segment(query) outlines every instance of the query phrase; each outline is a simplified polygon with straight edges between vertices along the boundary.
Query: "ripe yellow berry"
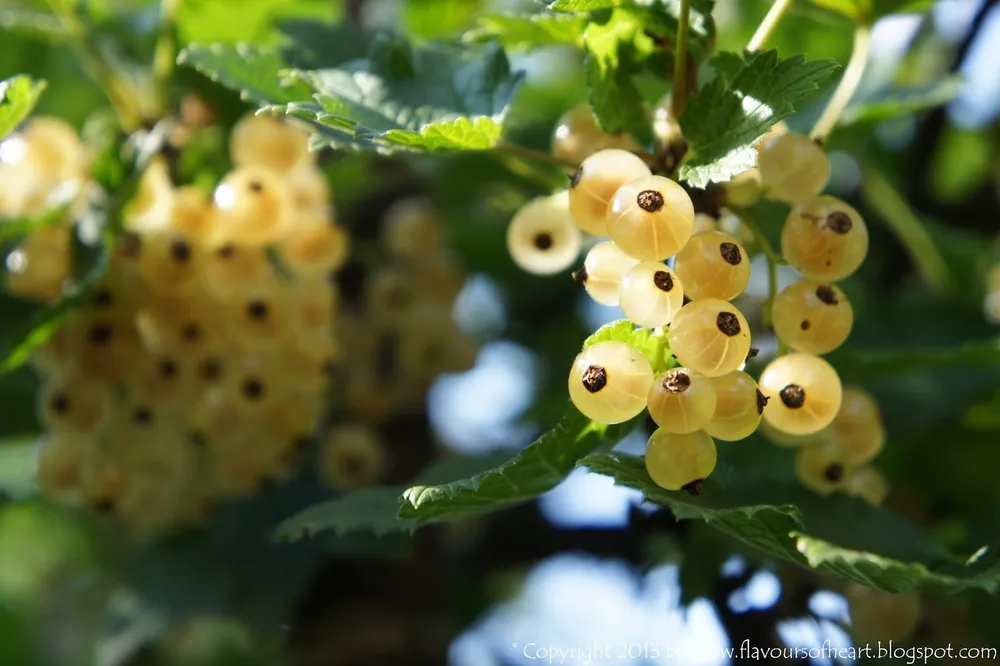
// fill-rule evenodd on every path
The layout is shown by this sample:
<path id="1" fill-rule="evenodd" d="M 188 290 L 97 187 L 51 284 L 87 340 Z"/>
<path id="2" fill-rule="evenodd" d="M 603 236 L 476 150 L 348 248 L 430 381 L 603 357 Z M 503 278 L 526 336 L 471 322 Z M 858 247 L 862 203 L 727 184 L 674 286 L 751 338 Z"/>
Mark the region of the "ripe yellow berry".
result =
<path id="1" fill-rule="evenodd" d="M 266 282 L 275 276 L 275 271 L 263 248 L 233 243 L 225 243 L 211 248 L 203 257 L 199 266 L 201 275 L 200 286 L 211 296 L 221 299 L 228 299 Z"/>
<path id="2" fill-rule="evenodd" d="M 884 474 L 877 469 L 869 466 L 863 466 L 850 471 L 844 488 L 847 493 L 858 497 L 875 506 L 881 505 L 889 493 L 889 486 Z"/>
<path id="3" fill-rule="evenodd" d="M 701 482 L 709 476 L 714 469 L 717 461 L 717 451 L 713 439 L 703 431 L 697 431 L 687 434 L 675 434 L 658 427 L 651 436 L 647 444 L 645 459 L 646 468 L 653 481 L 659 486 L 667 490 L 687 490 L 692 494 L 699 494 L 701 490 Z"/>
<path id="4" fill-rule="evenodd" d="M 827 495 L 835 491 L 842 490 L 846 485 L 850 469 L 848 458 L 842 447 L 833 440 L 806 446 L 797 450 L 795 460 L 795 468 L 796 476 L 803 485 L 813 491 L 822 495 Z"/>
<path id="5" fill-rule="evenodd" d="M 324 215 L 328 214 L 328 208 L 331 201 L 331 190 L 323 172 L 310 163 L 304 163 L 287 174 L 287 180 L 295 209 L 300 214 L 309 216 Z"/>
<path id="6" fill-rule="evenodd" d="M 577 172 L 573 175 L 569 192 L 569 204 L 572 217 L 583 230 L 598 236 L 608 236 L 607 224 L 609 205 L 616 192 L 626 183 L 651 174 L 649 168 L 640 158 L 629 152 L 618 149 L 607 149 L 596 152 L 583 161 Z"/>
<path id="7" fill-rule="evenodd" d="M 709 298 L 690 302 L 681 308 L 670 325 L 668 336 L 671 351 L 682 366 L 690 368 L 709 377 L 717 377 L 737 370 L 745 361 L 750 349 L 750 334 L 749 327 L 741 312 L 729 303 L 719 299 Z"/>
<path id="8" fill-rule="evenodd" d="M 425 262 L 433 257 L 441 245 L 441 230 L 437 216 L 429 201 L 421 198 L 412 198 L 403 200 L 393 205 L 385 214 L 381 234 L 382 242 L 390 252 L 399 257 L 420 262 Z"/>
<path id="9" fill-rule="evenodd" d="M 844 387 L 840 408 L 830 427 L 831 435 L 839 441 L 845 450 L 852 465 L 862 465 L 874 459 L 881 451 L 885 443 L 886 433 L 880 410 L 876 401 L 867 391 L 855 386 Z"/>
<path id="10" fill-rule="evenodd" d="M 197 288 L 202 256 L 200 248 L 187 236 L 177 232 L 147 234 L 143 236 L 143 242 L 138 266 L 139 272 L 145 282 L 153 291 L 169 296 L 175 296 L 192 292 Z"/>
<path id="11" fill-rule="evenodd" d="M 308 134 L 299 124 L 267 115 L 247 115 L 234 127 L 230 137 L 230 154 L 234 163 L 239 167 L 250 166 L 261 166 L 280 171 L 290 170 L 309 160 Z"/>
<path id="12" fill-rule="evenodd" d="M 861 266 L 868 251 L 869 240 L 867 227 L 857 211 L 845 203 L 833 197 L 823 196 L 807 200 L 792 209 L 783 227 L 781 239 L 782 253 L 790 265 L 808 278 L 824 282 L 834 282 L 850 276 Z"/>
<path id="13" fill-rule="evenodd" d="M 615 148 L 627 150 L 638 150 L 641 146 L 627 134 L 613 135 L 605 132 L 599 128 L 589 105 L 585 103 L 573 108 L 561 116 L 554 131 L 552 142 L 552 152 L 555 157 L 571 163 L 579 163 L 592 154 L 601 150 Z"/>
<path id="14" fill-rule="evenodd" d="M 853 324 L 853 308 L 843 291 L 835 285 L 823 283 L 808 279 L 802 279 L 787 287 L 778 294 L 772 306 L 772 317 L 775 334 L 793 350 L 818 355 L 827 353 L 837 348 L 847 339 Z"/>
<path id="15" fill-rule="evenodd" d="M 375 433 L 368 428 L 358 424 L 344 424 L 333 429 L 321 446 L 320 457 L 320 476 L 329 487 L 341 491 L 349 491 L 371 485 L 379 480 L 385 472 L 386 462 L 381 443 Z"/>
<path id="16" fill-rule="evenodd" d="M 825 189 L 830 177 L 830 165 L 824 149 L 808 137 L 796 132 L 788 131 L 766 139 L 759 150 L 758 167 L 762 184 L 770 196 L 779 200 L 794 203 L 801 202 L 817 195 Z"/>
<path id="17" fill-rule="evenodd" d="M 679 252 L 688 242 L 692 234 L 695 214 L 693 204 L 687 192 L 677 183 L 667 178 L 649 175 L 627 182 L 616 191 L 607 210 L 606 225 L 609 236 L 624 253 L 642 260 L 657 261 L 665 259 Z"/>
<path id="18" fill-rule="evenodd" d="M 232 299 L 225 307 L 225 319 L 228 333 L 232 340 L 245 349 L 253 351 L 265 351 L 274 349 L 293 334 L 288 328 L 290 304 L 279 289 L 270 284 L 259 288 L 249 290 L 237 298 Z"/>
<path id="19" fill-rule="evenodd" d="M 64 284 L 71 274 L 72 264 L 72 234 L 69 228 L 62 226 L 56 226 L 47 228 L 39 228 L 31 232 L 20 245 L 6 257 L 5 286 L 8 291 L 17 296 L 35 301 L 46 302 L 58 300 L 62 293 Z"/>
<path id="20" fill-rule="evenodd" d="M 80 375 L 90 378 L 108 381 L 120 381 L 134 365 L 142 350 L 139 333 L 131 317 L 112 312 L 108 313 L 95 311 L 82 314 L 66 325 L 72 326 L 73 348 L 73 356 L 76 360 L 75 369 Z"/>
<path id="21" fill-rule="evenodd" d="M 507 247 L 515 263 L 525 271 L 541 275 L 553 274 L 566 270 L 579 256 L 583 238 L 569 211 L 569 193 L 564 191 L 551 196 L 535 199 L 521 208 L 509 224 L 507 232 Z"/>
<path id="22" fill-rule="evenodd" d="M 638 350 L 627 344 L 619 342 L 600 342 L 586 349 L 578 355 L 569 374 L 568 384 L 570 396 L 575 406 L 588 418 L 601 423 L 621 423 L 638 415 L 645 408 L 648 392 L 653 380 L 653 372 L 649 363 Z"/>
<path id="23" fill-rule="evenodd" d="M 171 201 L 170 215 L 167 222 L 167 229 L 181 234 L 200 244 L 209 240 L 213 234 L 213 221 L 211 201 L 207 194 L 197 187 L 193 186 L 185 186 L 174 191 Z"/>
<path id="24" fill-rule="evenodd" d="M 183 360 L 200 358 L 215 353 L 224 345 L 223 330 L 224 321 L 216 306 L 200 298 L 191 296 L 172 298 L 161 297 L 154 300 L 136 314 L 135 322 L 144 344 L 148 350 L 157 353 L 169 354 Z"/>
<path id="25" fill-rule="evenodd" d="M 582 271 L 574 274 L 575 278 L 582 281 L 589 296 L 598 303 L 608 306 L 615 306 L 619 304 L 620 292 L 620 284 L 623 278 L 640 261 L 622 253 L 612 241 L 605 241 L 594 246 L 587 254 Z"/>
<path id="26" fill-rule="evenodd" d="M 708 231 L 691 237 L 690 241 L 676 256 L 674 267 L 686 289 L 686 295 L 693 300 L 708 298 L 716 298 L 729 301 L 737 297 L 745 290 L 750 278 L 750 262 L 745 249 L 735 238 L 719 231 Z"/>
<path id="27" fill-rule="evenodd" d="M 276 242 L 285 236 L 294 220 L 295 212 L 290 190 L 277 173 L 261 166 L 248 166 L 232 172 L 219 184 L 214 194 L 214 240 L 217 244 L 232 243 L 252 245 L 262 245 Z"/>
<path id="28" fill-rule="evenodd" d="M 111 412 L 111 395 L 106 385 L 101 382 L 70 374 L 64 376 L 56 377 L 47 382 L 40 395 L 40 419 L 45 426 L 56 433 L 94 434 L 105 424 Z"/>
<path id="29" fill-rule="evenodd" d="M 762 189 L 761 174 L 757 168 L 752 168 L 736 176 L 723 185 L 727 203 L 733 206 L 746 208 L 755 204 L 760 198 Z"/>
<path id="30" fill-rule="evenodd" d="M 28 121 L 21 130 L 0 143 L 0 164 L 12 167 L 19 172 L 19 176 L 31 181 L 38 187 L 49 190 L 64 181 L 79 180 L 85 176 L 86 154 L 75 129 L 59 118 L 47 116 L 35 116 Z"/>
<path id="31" fill-rule="evenodd" d="M 774 429 L 793 435 L 806 435 L 817 432 L 831 423 L 840 408 L 843 393 L 840 379 L 835 369 L 820 357 L 802 353 L 792 353 L 775 359 L 763 371 L 760 378 L 760 387 L 763 394 L 769 398 L 769 405 L 763 416 Z"/>
<path id="32" fill-rule="evenodd" d="M 629 270 L 619 282 L 619 300 L 622 310 L 629 319 L 640 326 L 651 328 L 668 325 L 683 305 L 684 293 L 681 283 L 676 274 L 664 264 L 657 262 L 641 262 Z"/>
<path id="33" fill-rule="evenodd" d="M 299 279 L 307 279 L 321 277 L 327 275 L 343 266 L 347 259 L 349 251 L 349 237 L 343 228 L 327 219 L 314 219 L 306 221 L 302 221 L 292 227 L 279 244 L 278 249 L 283 264 Z"/>
<path id="34" fill-rule="evenodd" d="M 748 437 L 755 432 L 761 422 L 762 416 L 768 401 L 761 393 L 752 377 L 743 371 L 736 371 L 708 379 L 716 392 L 716 407 L 710 420 L 704 427 L 705 431 L 714 438 L 725 441 L 738 441 Z"/>
<path id="35" fill-rule="evenodd" d="M 848 601 L 851 619 L 851 635 L 858 644 L 894 641 L 903 641 L 911 635 L 919 623 L 922 615 L 922 607 L 919 596 L 915 594 L 894 594 L 878 591 L 852 582 L 845 590 L 844 595 Z"/>
<path id="36" fill-rule="evenodd" d="M 663 431 L 680 434 L 688 434 L 705 428 L 715 412 L 717 397 L 712 380 L 686 368 L 674 368 L 658 376 L 652 384 L 647 399 L 649 413 L 651 417 Z"/>

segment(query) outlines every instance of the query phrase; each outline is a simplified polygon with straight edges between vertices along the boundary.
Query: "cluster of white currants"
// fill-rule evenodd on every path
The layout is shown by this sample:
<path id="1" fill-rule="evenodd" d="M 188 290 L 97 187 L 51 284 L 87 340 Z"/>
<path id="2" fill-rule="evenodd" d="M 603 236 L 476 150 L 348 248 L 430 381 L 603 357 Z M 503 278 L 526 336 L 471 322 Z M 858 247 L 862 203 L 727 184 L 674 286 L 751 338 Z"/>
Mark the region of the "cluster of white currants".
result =
<path id="1" fill-rule="evenodd" d="M 758 166 L 726 187 L 726 196 L 748 206 L 762 194 L 793 206 L 782 231 L 782 251 L 786 262 L 805 276 L 776 296 L 771 313 L 775 333 L 794 353 L 778 357 L 765 368 L 758 384 L 742 370 L 751 351 L 749 326 L 743 314 L 729 302 L 742 294 L 750 279 L 750 262 L 739 221 L 720 230 L 721 221 L 697 213 L 688 190 L 669 178 L 652 174 L 648 165 L 633 152 L 630 139 L 604 134 L 575 109 L 558 126 L 553 150 L 563 157 L 580 157 L 588 143 L 601 148 L 583 159 L 567 191 L 530 202 L 513 218 L 508 231 L 508 247 L 515 262 L 528 271 L 545 274 L 563 271 L 579 256 L 585 235 L 610 238 L 592 245 L 576 277 L 598 304 L 619 305 L 628 319 L 662 337 L 680 368 L 654 368 L 640 351 L 622 342 L 601 342 L 586 349 L 578 356 L 569 376 L 569 393 L 578 410 L 597 422 L 616 423 L 631 419 L 647 408 L 658 427 L 648 442 L 646 461 L 652 479 L 665 489 L 697 491 L 716 464 L 715 440 L 741 440 L 753 433 L 763 419 L 773 431 L 792 437 L 811 435 L 829 427 L 841 410 L 843 390 L 834 367 L 819 357 L 842 344 L 850 332 L 854 315 L 844 292 L 833 283 L 857 271 L 869 247 L 867 229 L 858 212 L 840 200 L 821 194 L 830 176 L 829 162 L 822 148 L 806 137 L 779 126 L 758 144 Z M 661 133 L 679 134 L 676 124 L 660 117 Z M 851 458 L 851 469 L 871 458 Z"/>
<path id="2" fill-rule="evenodd" d="M 307 134 L 294 124 L 266 116 L 248 116 L 233 129 L 229 149 L 235 167 L 212 192 L 172 185 L 167 164 L 157 158 L 143 175 L 137 194 L 124 210 L 125 232 L 110 251 L 107 272 L 85 306 L 72 312 L 31 360 L 43 383 L 38 409 L 48 432 L 39 454 L 37 484 L 46 495 L 116 517 L 137 532 L 154 534 L 196 521 L 217 501 L 253 494 L 267 482 L 288 477 L 316 432 L 334 367 L 344 355 L 335 333 L 339 296 L 332 274 L 347 260 L 349 237 L 333 220 L 330 191 L 307 146 Z M 47 209 L 60 188 L 86 184 L 87 154 L 73 129 L 53 118 L 34 118 L 0 146 L 5 180 L 0 216 L 38 215 Z M 72 279 L 72 236 L 77 230 L 71 214 L 64 221 L 33 231 L 7 259 L 6 287 L 14 294 L 43 302 L 58 299 Z M 321 475 L 335 485 L 378 457 L 378 442 L 369 430 L 350 425 L 334 429 L 321 448 Z"/>

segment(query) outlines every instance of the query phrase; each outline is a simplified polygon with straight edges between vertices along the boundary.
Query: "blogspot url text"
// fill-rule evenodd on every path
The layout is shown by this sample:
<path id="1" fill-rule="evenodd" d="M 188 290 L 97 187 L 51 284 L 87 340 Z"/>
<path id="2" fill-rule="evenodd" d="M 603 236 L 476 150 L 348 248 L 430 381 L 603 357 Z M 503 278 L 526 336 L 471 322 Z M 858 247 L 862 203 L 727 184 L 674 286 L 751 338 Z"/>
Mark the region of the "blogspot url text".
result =
<path id="1" fill-rule="evenodd" d="M 696 657 L 719 657 L 767 662 L 782 660 L 823 659 L 844 663 L 865 659 L 890 660 L 909 665 L 936 663 L 941 659 L 964 660 L 998 660 L 998 649 L 990 647 L 944 646 L 910 646 L 880 642 L 848 647 L 834 646 L 830 640 L 817 647 L 758 647 L 745 641 L 737 647 L 723 648 L 712 654 L 674 647 L 667 643 L 637 643 L 595 644 L 576 646 L 557 646 L 534 642 L 512 645 L 514 649 L 519 649 L 526 660 L 546 664 L 586 664 L 616 660 L 628 661 L 665 659 L 682 661 Z"/>

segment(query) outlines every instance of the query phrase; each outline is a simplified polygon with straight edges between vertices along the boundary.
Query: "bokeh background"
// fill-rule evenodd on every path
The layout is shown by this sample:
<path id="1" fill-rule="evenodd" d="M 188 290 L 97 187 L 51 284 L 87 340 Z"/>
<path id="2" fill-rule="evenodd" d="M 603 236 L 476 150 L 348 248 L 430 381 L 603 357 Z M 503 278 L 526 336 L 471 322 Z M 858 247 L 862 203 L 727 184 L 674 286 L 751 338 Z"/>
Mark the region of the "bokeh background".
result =
<path id="1" fill-rule="evenodd" d="M 849 611 L 836 583 L 790 565 L 778 565 L 699 524 L 677 523 L 667 511 L 642 505 L 638 494 L 581 469 L 540 500 L 497 515 L 423 530 L 414 535 L 323 534 L 295 545 L 270 543 L 273 524 L 327 491 L 271 488 L 252 500 L 223 508 L 207 529 L 139 546 L 92 518 L 33 499 L 33 457 L 40 428 L 35 415 L 36 380 L 28 369 L 0 378 L 0 664 L 158 664 L 202 643 L 230 646 L 236 663 L 286 663 L 301 666 L 387 664 L 517 665 L 542 663 L 549 647 L 580 650 L 554 656 L 554 664 L 743 664 L 720 651 L 748 639 L 755 645 L 849 646 Z M 860 117 L 840 128 L 831 140 L 832 192 L 861 209 L 872 231 L 872 251 L 862 271 L 844 284 L 857 312 L 850 346 L 870 350 L 955 345 L 997 336 L 996 305 L 991 313 L 985 272 L 1000 259 L 994 239 L 1000 230 L 1000 5 L 992 0 L 938 0 L 927 13 L 886 16 L 877 23 L 859 100 L 955 77 L 945 105 L 887 120 Z M 397 163 L 372 157 L 332 156 L 324 164 L 337 197 L 338 219 L 358 238 L 372 238 L 389 204 L 414 195 L 430 196 L 448 230 L 448 245 L 468 276 L 452 313 L 460 328 L 480 345 L 473 369 L 438 377 L 428 393 L 425 412 L 403 416 L 383 428 L 386 447 L 399 459 L 386 482 L 401 483 L 414 476 L 433 454 L 512 455 L 553 423 L 565 407 L 564 374 L 585 335 L 622 313 L 590 302 L 568 277 L 540 278 L 519 272 L 505 251 L 505 224 L 518 207 L 547 186 L 483 155 Z M 879 462 L 894 488 L 888 504 L 959 554 L 996 540 L 1000 517 L 1000 374 L 996 368 L 965 366 L 904 373 L 875 371 L 861 376 L 884 410 L 890 440 Z M 354 21 L 367 28 L 398 30 L 419 41 L 455 37 L 484 12 L 539 8 L 529 0 L 184 0 L 181 41 L 280 41 L 274 22 L 296 17 Z M 0 78 L 23 72 L 49 81 L 38 110 L 83 127 L 101 114 L 106 102 L 67 49 L 3 16 L 33 3 L 0 0 Z M 545 150 L 558 115 L 587 97 L 582 66 L 576 53 L 556 48 L 511 57 L 528 76 L 513 105 L 507 131 L 513 141 Z M 928 613 L 914 642 L 953 640 L 956 645 L 998 645 L 997 601 L 978 592 L 927 600 Z M 851 30 L 849 22 L 804 0 L 795 6 L 770 44 L 782 53 L 847 61 Z M 726 451 L 719 466 L 765 481 L 792 478 L 791 455 L 756 436 Z M 718 50 L 742 49 L 770 5 L 759 0 L 718 0 Z M 155 22 L 156 7 L 141 0 L 90 0 L 97 14 L 140 36 Z M 190 69 L 180 79 L 215 105 L 223 122 L 231 122 L 249 108 Z M 0 298 L 0 333 L 12 335 L 35 307 L 6 295 Z M 900 218 L 914 213 L 936 248 L 931 256 L 915 254 Z M 789 122 L 794 129 L 808 128 L 824 105 L 827 88 Z M 766 298 L 765 269 L 756 262 L 745 308 Z M 641 454 L 646 435 L 637 432 L 618 446 Z M 345 298 L 349 299 L 364 265 L 344 274 Z M 782 211 L 763 211 L 764 228 L 777 233 Z M 661 82 L 643 81 L 649 99 L 658 98 Z M 766 356 L 775 344 L 762 336 L 754 341 Z M 612 645 L 610 657 L 585 649 Z M 240 23 L 229 22 L 233 4 L 240 7 Z"/>

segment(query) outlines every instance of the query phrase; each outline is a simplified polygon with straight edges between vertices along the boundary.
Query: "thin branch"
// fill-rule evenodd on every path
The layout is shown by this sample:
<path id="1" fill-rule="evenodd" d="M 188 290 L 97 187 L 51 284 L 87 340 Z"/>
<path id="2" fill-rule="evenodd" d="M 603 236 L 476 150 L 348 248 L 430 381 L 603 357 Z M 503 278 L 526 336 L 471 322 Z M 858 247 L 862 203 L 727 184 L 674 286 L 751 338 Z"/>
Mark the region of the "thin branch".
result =
<path id="1" fill-rule="evenodd" d="M 776 0 L 773 4 L 746 47 L 746 50 L 753 52 L 759 50 L 765 45 L 772 35 L 778 24 L 793 4 L 793 0 Z"/>
<path id="2" fill-rule="evenodd" d="M 673 89 L 671 95 L 671 114 L 674 119 L 680 118 L 683 112 L 687 95 L 687 67 L 688 43 L 690 16 L 690 0 L 681 0 L 675 49 L 674 54 L 673 79 Z"/>
<path id="3" fill-rule="evenodd" d="M 905 200 L 882 173 L 872 165 L 866 164 L 863 169 L 862 188 L 862 195 L 865 201 L 878 215 L 903 246 L 926 283 L 936 291 L 945 293 L 952 285 L 952 278 L 947 263 L 926 228 Z"/>
<path id="4" fill-rule="evenodd" d="M 865 24 L 859 24 L 856 28 L 851 56 L 840 82 L 818 121 L 809 136 L 819 142 L 824 141 L 831 132 L 856 91 L 866 67 L 869 52 L 871 27 Z"/>
<path id="5" fill-rule="evenodd" d="M 744 209 L 733 210 L 740 218 L 753 235 L 755 242 L 764 254 L 768 269 L 768 297 L 765 303 L 762 314 L 765 326 L 770 328 L 772 324 L 772 305 L 777 295 L 778 287 L 778 266 L 786 263 L 783 257 L 772 245 L 756 222 Z"/>

